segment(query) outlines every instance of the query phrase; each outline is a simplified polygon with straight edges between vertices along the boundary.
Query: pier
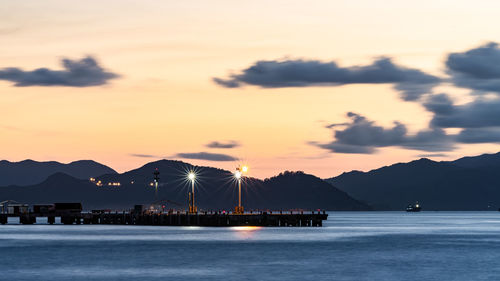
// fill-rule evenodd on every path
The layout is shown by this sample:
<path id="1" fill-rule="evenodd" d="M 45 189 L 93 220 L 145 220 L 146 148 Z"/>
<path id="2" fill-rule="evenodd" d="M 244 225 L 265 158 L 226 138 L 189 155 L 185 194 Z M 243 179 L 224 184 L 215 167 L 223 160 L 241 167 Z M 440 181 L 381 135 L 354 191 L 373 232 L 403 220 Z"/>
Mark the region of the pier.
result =
<path id="1" fill-rule="evenodd" d="M 130 212 L 88 212 L 59 214 L 41 213 L 7 214 L 0 214 L 0 225 L 8 224 L 8 217 L 18 217 L 20 224 L 27 225 L 36 224 L 37 218 L 46 217 L 48 224 L 55 224 L 57 216 L 59 217 L 62 224 L 69 225 L 77 224 L 112 225 L 135 225 L 158 226 L 192 226 L 215 227 L 246 226 L 275 227 L 321 227 L 323 222 L 329 216 L 324 212 L 268 212 L 246 213 L 240 214 L 217 212 L 204 212 L 196 213 L 182 212 L 150 213 L 146 212 L 138 213 L 132 211 Z"/>

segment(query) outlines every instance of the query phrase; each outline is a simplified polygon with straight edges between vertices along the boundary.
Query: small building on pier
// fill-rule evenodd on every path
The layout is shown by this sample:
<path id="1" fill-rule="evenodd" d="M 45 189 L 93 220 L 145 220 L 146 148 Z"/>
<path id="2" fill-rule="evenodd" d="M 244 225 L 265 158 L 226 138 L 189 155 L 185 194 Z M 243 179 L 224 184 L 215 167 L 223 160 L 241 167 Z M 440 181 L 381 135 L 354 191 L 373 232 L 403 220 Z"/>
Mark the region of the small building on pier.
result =
<path id="1" fill-rule="evenodd" d="M 0 202 L 0 213 L 2 214 L 6 214 L 15 215 L 24 214 L 29 212 L 29 205 L 27 204 L 23 204 L 13 200 L 8 200 Z"/>

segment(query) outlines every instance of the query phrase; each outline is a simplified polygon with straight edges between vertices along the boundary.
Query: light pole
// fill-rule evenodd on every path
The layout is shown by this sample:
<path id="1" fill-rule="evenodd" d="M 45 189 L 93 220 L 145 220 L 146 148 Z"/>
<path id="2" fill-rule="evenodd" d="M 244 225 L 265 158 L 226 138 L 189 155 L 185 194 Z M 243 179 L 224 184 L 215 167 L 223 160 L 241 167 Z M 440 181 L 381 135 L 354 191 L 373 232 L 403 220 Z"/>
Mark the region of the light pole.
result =
<path id="1" fill-rule="evenodd" d="M 191 191 L 189 194 L 189 213 L 196 213 L 197 211 L 197 207 L 195 206 L 194 187 L 195 180 L 196 176 L 194 172 L 189 172 L 188 177 L 189 180 L 191 180 Z"/>
<path id="2" fill-rule="evenodd" d="M 155 200 L 159 199 L 158 198 L 158 186 L 160 178 L 159 177 L 160 172 L 159 171 L 157 167 L 153 173 L 154 177 L 155 194 Z"/>
<path id="3" fill-rule="evenodd" d="M 245 164 L 245 166 L 239 166 L 237 167 L 234 175 L 238 182 L 238 205 L 239 206 L 235 207 L 235 213 L 238 214 L 243 214 L 244 210 L 243 206 L 241 204 L 241 183 L 243 175 L 244 172 L 245 174 L 248 170 L 248 168 Z"/>

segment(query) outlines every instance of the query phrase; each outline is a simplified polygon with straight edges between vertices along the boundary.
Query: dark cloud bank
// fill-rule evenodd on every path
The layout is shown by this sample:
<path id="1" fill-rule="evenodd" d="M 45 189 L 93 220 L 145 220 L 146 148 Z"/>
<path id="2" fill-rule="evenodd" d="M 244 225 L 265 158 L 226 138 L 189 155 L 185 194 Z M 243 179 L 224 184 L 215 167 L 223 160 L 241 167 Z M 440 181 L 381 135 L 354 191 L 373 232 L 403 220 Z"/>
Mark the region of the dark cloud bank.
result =
<path id="1" fill-rule="evenodd" d="M 479 128 L 496 127 L 500 126 L 500 99 L 487 99 L 479 98 L 472 102 L 461 105 L 455 105 L 447 94 L 439 94 L 428 97 L 430 98 L 424 103 L 424 107 L 434 114 L 430 124 L 433 126 L 445 128 Z"/>
<path id="2" fill-rule="evenodd" d="M 46 68 L 39 68 L 34 70 L 28 71 L 13 67 L 0 69 L 0 80 L 12 81 L 16 87 L 36 86 L 58 86 L 81 87 L 97 86 L 107 84 L 112 79 L 119 77 L 119 75 L 105 70 L 105 69 L 100 66 L 95 58 L 89 56 L 79 60 L 63 59 L 61 62 L 64 70 L 53 70 Z"/>
<path id="3" fill-rule="evenodd" d="M 474 49 L 461 53 L 450 53 L 446 61 L 447 72 L 456 86 L 482 91 L 500 93 L 500 50 L 497 43 L 492 42 Z"/>
<path id="4" fill-rule="evenodd" d="M 376 148 L 394 146 L 430 152 L 452 151 L 457 143 L 500 143 L 500 49 L 497 43 L 489 43 L 463 52 L 449 53 L 445 61 L 447 77 L 437 77 L 416 69 L 404 67 L 394 64 L 390 58 L 381 58 L 366 66 L 341 67 L 334 62 L 323 62 L 316 60 L 282 60 L 258 61 L 249 67 L 226 78 L 213 78 L 214 82 L 224 87 L 235 88 L 250 85 L 266 88 L 324 86 L 336 86 L 350 84 L 393 84 L 394 88 L 399 91 L 403 100 L 417 102 L 434 115 L 427 129 L 410 135 L 405 125 L 396 120 L 391 128 L 385 128 L 359 114 L 348 112 L 347 116 L 351 122 L 332 124 L 325 126 L 333 131 L 334 140 L 329 143 L 310 142 L 310 144 L 338 153 L 374 153 Z M 450 83 L 454 86 L 469 89 L 476 100 L 466 104 L 456 105 L 448 94 L 432 94 L 432 88 L 443 83 Z M 446 134 L 445 128 L 457 128 L 462 129 L 457 135 Z M 486 97 L 485 94 L 495 94 L 497 98 Z"/>
<path id="5" fill-rule="evenodd" d="M 161 156 L 146 154 L 137 154 L 133 153 L 128 155 L 130 155 L 130 156 L 142 158 L 162 158 Z"/>
<path id="6" fill-rule="evenodd" d="M 326 86 L 335 86 L 349 84 L 378 84 L 387 83 L 394 84 L 395 89 L 401 92 L 403 99 L 408 100 L 416 100 L 422 95 L 430 91 L 431 88 L 440 82 L 439 78 L 425 73 L 420 70 L 402 67 L 394 64 L 390 58 L 381 58 L 366 66 L 359 66 L 343 67 L 339 66 L 334 62 L 323 62 L 316 60 L 290 60 L 258 61 L 248 68 L 243 70 L 238 74 L 233 74 L 226 78 L 213 78 L 214 82 L 224 87 L 232 88 L 241 87 L 246 84 L 268 88 L 291 87 Z"/>
<path id="7" fill-rule="evenodd" d="M 352 121 L 346 124 L 334 124 L 332 128 L 345 127 L 341 129 L 334 129 L 334 134 L 335 140 L 329 143 L 324 144 L 318 143 L 310 143 L 321 148 L 340 153 L 351 153 L 366 154 L 373 153 L 376 148 L 392 146 L 397 146 L 412 149 L 426 151 L 448 151 L 453 149 L 453 143 L 451 137 L 446 135 L 443 129 L 437 128 L 433 128 L 420 131 L 414 135 L 409 135 L 405 125 L 399 122 L 395 122 L 392 128 L 386 128 L 376 125 L 374 121 L 371 121 L 360 115 L 355 113 L 350 112 L 346 114 Z"/>
<path id="8" fill-rule="evenodd" d="M 234 161 L 238 159 L 234 157 L 226 154 L 217 153 L 201 152 L 196 152 L 194 153 L 178 153 L 174 155 L 169 157 L 165 156 L 154 155 L 148 154 L 129 154 L 130 156 L 142 158 L 165 158 L 163 159 L 172 158 L 177 158 L 175 157 L 186 159 L 202 160 L 213 161 Z"/>
<path id="9" fill-rule="evenodd" d="M 203 152 L 197 152 L 195 153 L 179 153 L 174 156 L 186 159 L 206 160 L 209 161 L 234 161 L 238 159 L 234 157 L 226 154 L 215 153 Z"/>
<path id="10" fill-rule="evenodd" d="M 206 143 L 206 147 L 211 148 L 215 148 L 228 149 L 238 147 L 241 145 L 238 142 L 234 141 L 221 142 L 217 141 L 214 141 L 207 144 Z"/>

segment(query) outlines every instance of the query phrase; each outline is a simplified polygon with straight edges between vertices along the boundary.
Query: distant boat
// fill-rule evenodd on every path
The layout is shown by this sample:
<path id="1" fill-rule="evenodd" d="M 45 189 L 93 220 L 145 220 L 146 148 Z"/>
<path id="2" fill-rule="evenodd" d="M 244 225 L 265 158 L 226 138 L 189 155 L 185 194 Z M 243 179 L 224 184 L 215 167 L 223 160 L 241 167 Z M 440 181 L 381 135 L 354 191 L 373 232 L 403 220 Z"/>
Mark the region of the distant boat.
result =
<path id="1" fill-rule="evenodd" d="M 406 212 L 419 212 L 421 211 L 421 207 L 419 203 L 417 202 L 416 201 L 415 205 L 409 204 L 406 208 Z"/>

